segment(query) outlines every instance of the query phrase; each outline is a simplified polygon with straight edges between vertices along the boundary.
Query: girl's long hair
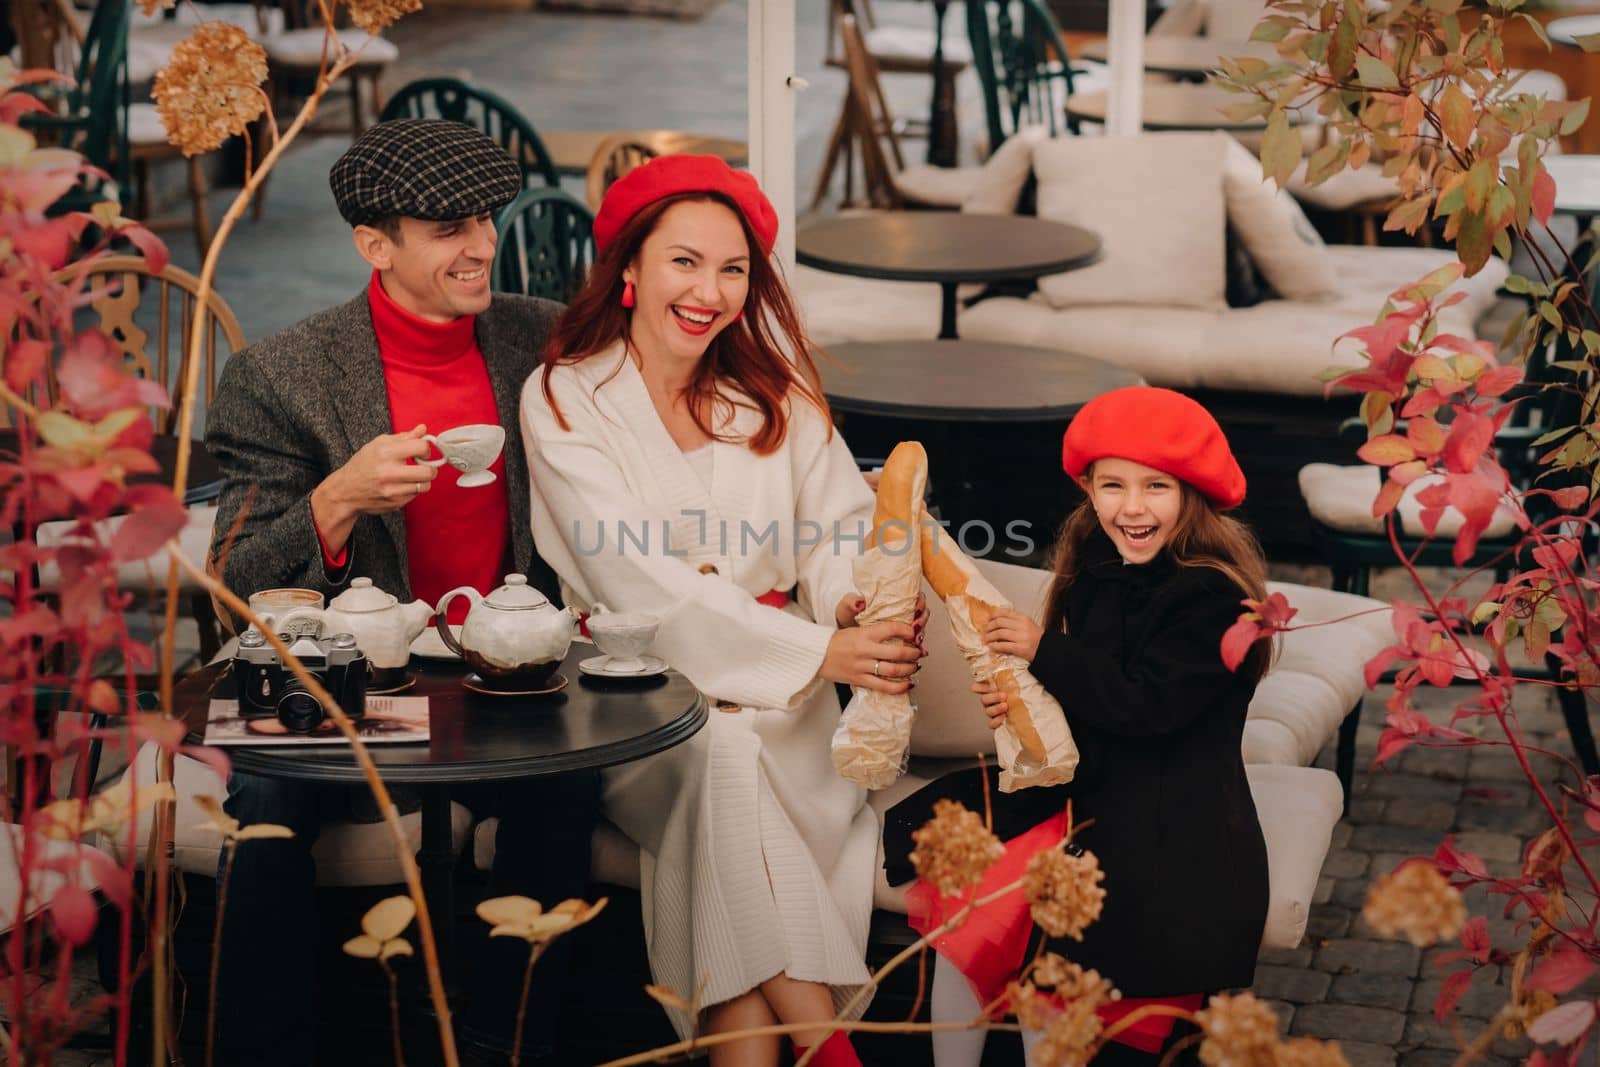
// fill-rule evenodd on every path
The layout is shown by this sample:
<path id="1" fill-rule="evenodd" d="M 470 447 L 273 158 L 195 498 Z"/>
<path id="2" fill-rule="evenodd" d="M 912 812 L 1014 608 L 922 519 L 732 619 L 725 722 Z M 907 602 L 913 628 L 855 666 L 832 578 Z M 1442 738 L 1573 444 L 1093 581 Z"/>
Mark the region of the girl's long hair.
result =
<path id="1" fill-rule="evenodd" d="M 1163 551 L 1180 567 L 1208 567 L 1221 571 L 1239 587 L 1242 596 L 1261 601 L 1266 595 L 1267 571 L 1264 556 L 1255 536 L 1244 524 L 1218 511 L 1203 494 L 1180 480 L 1182 499 L 1178 520 Z M 1066 629 L 1066 596 L 1079 574 L 1083 545 L 1101 527 L 1091 499 L 1085 499 L 1066 520 L 1054 550 L 1053 577 L 1045 605 L 1043 626 L 1047 629 Z M 1238 672 L 1258 682 L 1265 675 L 1272 658 L 1272 642 L 1262 641 L 1252 646 Z"/>
<path id="2" fill-rule="evenodd" d="M 756 454 L 769 455 L 783 445 L 787 430 L 786 400 L 792 389 L 817 408 L 831 429 L 831 418 L 821 390 L 811 342 L 802 327 L 794 300 L 777 265 L 760 251 L 760 243 L 735 202 L 715 192 L 688 192 L 664 198 L 637 212 L 598 256 L 583 286 L 556 323 L 541 359 L 547 368 L 575 364 L 612 348 L 619 340 L 629 342 L 630 313 L 622 307 L 623 273 L 668 208 L 685 201 L 712 201 L 728 207 L 740 221 L 750 250 L 749 289 L 742 318 L 720 330 L 699 362 L 687 390 L 689 410 L 699 430 L 718 440 L 730 440 L 714 430 L 736 402 L 748 405 L 762 415 L 762 426 L 746 443 Z M 552 392 L 548 373 L 543 380 L 543 393 L 563 430 L 570 428 Z M 735 385 L 743 398 L 735 402 L 718 389 L 718 381 Z"/>

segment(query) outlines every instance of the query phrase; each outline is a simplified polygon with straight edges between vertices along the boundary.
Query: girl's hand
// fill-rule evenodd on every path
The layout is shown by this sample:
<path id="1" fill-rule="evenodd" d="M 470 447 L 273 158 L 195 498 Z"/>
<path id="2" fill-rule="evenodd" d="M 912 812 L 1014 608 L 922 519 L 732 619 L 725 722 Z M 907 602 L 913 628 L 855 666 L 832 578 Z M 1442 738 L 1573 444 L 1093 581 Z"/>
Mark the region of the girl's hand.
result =
<path id="1" fill-rule="evenodd" d="M 1008 706 L 1005 695 L 991 682 L 975 682 L 971 687 L 972 691 L 978 695 L 985 714 L 989 717 L 988 727 L 992 730 L 996 730 L 1006 723 Z"/>
<path id="2" fill-rule="evenodd" d="M 925 653 L 914 641 L 914 628 L 903 622 L 886 621 L 836 630 L 830 639 L 819 675 L 829 681 L 894 694 L 905 693 L 913 687 L 911 679 L 920 668 L 920 659 Z"/>
<path id="3" fill-rule="evenodd" d="M 983 632 L 982 637 L 986 645 L 995 652 L 1017 656 L 1030 662 L 1036 657 L 1040 640 L 1043 632 L 1042 628 L 1029 617 L 1011 609 L 1000 609 L 995 612 Z"/>

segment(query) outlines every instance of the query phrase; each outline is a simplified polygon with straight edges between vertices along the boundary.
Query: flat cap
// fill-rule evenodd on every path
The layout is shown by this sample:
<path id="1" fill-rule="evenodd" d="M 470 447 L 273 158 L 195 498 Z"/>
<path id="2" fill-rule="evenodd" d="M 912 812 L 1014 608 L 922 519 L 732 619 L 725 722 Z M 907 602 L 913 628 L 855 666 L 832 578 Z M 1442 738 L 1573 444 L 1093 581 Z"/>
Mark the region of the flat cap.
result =
<path id="1" fill-rule="evenodd" d="M 522 189 L 521 169 L 505 150 L 486 135 L 464 123 L 435 119 L 399 119 L 376 124 L 364 132 L 332 167 L 329 180 L 340 213 L 351 226 L 366 225 L 392 215 L 431 221 L 446 221 L 469 218 L 497 210 L 512 201 Z"/>

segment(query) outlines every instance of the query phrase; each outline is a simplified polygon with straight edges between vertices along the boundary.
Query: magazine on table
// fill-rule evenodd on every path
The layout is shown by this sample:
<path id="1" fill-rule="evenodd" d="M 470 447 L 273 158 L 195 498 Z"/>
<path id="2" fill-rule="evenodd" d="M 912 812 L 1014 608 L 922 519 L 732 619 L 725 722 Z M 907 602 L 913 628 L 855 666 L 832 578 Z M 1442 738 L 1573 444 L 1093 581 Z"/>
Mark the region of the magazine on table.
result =
<path id="1" fill-rule="evenodd" d="M 274 717 L 247 719 L 239 715 L 238 700 L 214 697 L 210 702 L 204 744 L 220 746 L 237 745 L 320 745 L 349 743 L 332 719 L 326 718 L 309 733 L 292 733 Z M 429 719 L 429 700 L 427 696 L 378 696 L 368 695 L 364 718 L 353 720 L 357 733 L 365 744 L 426 742 L 430 740 Z"/>

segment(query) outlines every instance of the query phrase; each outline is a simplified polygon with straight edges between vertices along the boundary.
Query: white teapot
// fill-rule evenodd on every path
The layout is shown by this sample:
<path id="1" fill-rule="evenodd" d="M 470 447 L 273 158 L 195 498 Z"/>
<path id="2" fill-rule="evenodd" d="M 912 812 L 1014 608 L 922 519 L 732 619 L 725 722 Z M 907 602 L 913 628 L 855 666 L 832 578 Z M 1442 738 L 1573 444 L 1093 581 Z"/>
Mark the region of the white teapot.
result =
<path id="1" fill-rule="evenodd" d="M 383 679 L 379 672 L 392 671 L 403 672 L 409 662 L 411 644 L 427 626 L 433 611 L 426 602 L 419 599 L 406 604 L 399 603 L 396 597 L 375 587 L 369 577 L 356 577 L 351 582 L 349 588 L 333 599 L 321 612 L 324 634 L 347 633 L 354 635 L 357 645 L 367 658 L 374 673 L 375 684 L 381 684 Z"/>
<path id="2" fill-rule="evenodd" d="M 567 653 L 576 630 L 579 614 L 571 609 L 558 609 L 521 574 L 508 574 L 504 584 L 486 596 L 467 585 L 449 591 L 439 600 L 433 623 L 446 646 L 460 655 L 489 686 L 510 691 L 529 691 L 544 688 Z M 467 596 L 473 603 L 461 627 L 459 642 L 446 623 L 449 604 L 458 596 Z"/>

